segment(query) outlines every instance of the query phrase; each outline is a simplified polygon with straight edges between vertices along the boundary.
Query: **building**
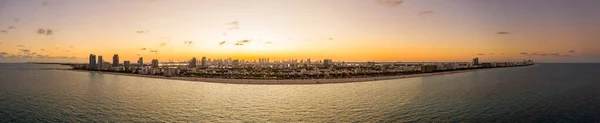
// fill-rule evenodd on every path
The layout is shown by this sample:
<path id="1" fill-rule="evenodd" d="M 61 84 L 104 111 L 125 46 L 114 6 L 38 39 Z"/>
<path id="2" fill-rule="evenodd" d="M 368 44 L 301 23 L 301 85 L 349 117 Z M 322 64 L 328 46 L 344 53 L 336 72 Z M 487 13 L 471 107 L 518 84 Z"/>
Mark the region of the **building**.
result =
<path id="1" fill-rule="evenodd" d="M 238 59 L 232 61 L 233 66 L 237 67 L 238 66 L 240 65 L 240 60 L 236 60 Z"/>
<path id="2" fill-rule="evenodd" d="M 141 57 L 139 58 L 137 64 L 138 62 L 139 67 L 143 67 L 143 57 Z"/>
<path id="3" fill-rule="evenodd" d="M 92 54 L 90 54 L 89 59 L 89 63 L 88 67 L 91 71 L 92 70 L 96 68 L 96 55 Z"/>
<path id="4" fill-rule="evenodd" d="M 437 65 L 421 65 L 420 70 L 422 71 L 420 72 L 426 73 L 435 72 L 437 69 Z"/>
<path id="5" fill-rule="evenodd" d="M 197 64 L 197 60 L 194 56 L 189 62 L 189 67 L 191 68 L 195 68 Z"/>
<path id="6" fill-rule="evenodd" d="M 473 65 L 479 65 L 479 58 L 474 58 L 473 61 Z"/>
<path id="7" fill-rule="evenodd" d="M 98 65 L 97 68 L 100 69 L 104 68 L 103 64 L 101 64 L 105 61 L 103 61 L 103 57 L 100 55 L 98 56 L 97 57 L 97 62 L 95 63 L 99 63 L 96 65 Z"/>
<path id="8" fill-rule="evenodd" d="M 112 66 L 114 67 L 119 66 L 119 58 L 118 54 L 114 54 L 113 59 L 113 65 Z"/>
<path id="9" fill-rule="evenodd" d="M 333 66 L 333 62 L 332 59 L 324 59 L 323 61 L 323 65 L 326 67 L 328 67 Z"/>
<path id="10" fill-rule="evenodd" d="M 159 66 L 159 61 L 157 59 L 153 59 L 152 62 L 151 66 L 154 68 L 158 68 Z"/>
<path id="11" fill-rule="evenodd" d="M 201 62 L 201 66 L 203 67 L 207 66 L 207 58 L 206 57 L 202 57 Z"/>
<path id="12" fill-rule="evenodd" d="M 124 61 L 123 63 L 125 68 L 128 69 L 130 69 L 128 68 L 132 66 L 131 65 L 130 61 Z"/>
<path id="13" fill-rule="evenodd" d="M 306 61 L 307 68 L 308 67 L 312 66 L 311 65 L 311 59 L 309 57 Z"/>

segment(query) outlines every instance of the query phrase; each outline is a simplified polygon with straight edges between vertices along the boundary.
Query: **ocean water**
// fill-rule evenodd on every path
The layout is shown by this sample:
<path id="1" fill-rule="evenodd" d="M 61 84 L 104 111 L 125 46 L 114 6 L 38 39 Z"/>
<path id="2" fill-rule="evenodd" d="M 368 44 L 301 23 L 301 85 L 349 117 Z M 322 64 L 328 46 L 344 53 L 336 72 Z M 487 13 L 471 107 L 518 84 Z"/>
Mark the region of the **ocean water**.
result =
<path id="1" fill-rule="evenodd" d="M 0 64 L 0 122 L 104 122 L 108 121 L 123 122 L 600 122 L 600 64 L 540 64 L 524 67 L 492 69 L 453 74 L 403 79 L 353 83 L 304 85 L 254 85 L 207 83 L 134 77 L 63 70 L 55 70 L 46 68 L 67 68 L 58 65 L 19 64 Z"/>

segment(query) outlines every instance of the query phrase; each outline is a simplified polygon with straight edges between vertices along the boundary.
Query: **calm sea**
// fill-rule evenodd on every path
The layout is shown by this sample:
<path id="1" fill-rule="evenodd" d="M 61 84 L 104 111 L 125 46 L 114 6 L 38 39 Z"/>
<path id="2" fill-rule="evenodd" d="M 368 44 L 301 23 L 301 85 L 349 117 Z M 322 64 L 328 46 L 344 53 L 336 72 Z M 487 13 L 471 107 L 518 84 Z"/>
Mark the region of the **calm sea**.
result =
<path id="1" fill-rule="evenodd" d="M 21 64 L 0 64 L 0 122 L 103 122 L 107 121 L 126 122 L 600 122 L 600 64 L 541 64 L 525 67 L 493 69 L 462 73 L 405 79 L 339 84 L 297 85 L 249 85 L 194 82 L 145 78 L 60 70 L 50 70 L 46 68 L 67 68 L 58 65 Z"/>

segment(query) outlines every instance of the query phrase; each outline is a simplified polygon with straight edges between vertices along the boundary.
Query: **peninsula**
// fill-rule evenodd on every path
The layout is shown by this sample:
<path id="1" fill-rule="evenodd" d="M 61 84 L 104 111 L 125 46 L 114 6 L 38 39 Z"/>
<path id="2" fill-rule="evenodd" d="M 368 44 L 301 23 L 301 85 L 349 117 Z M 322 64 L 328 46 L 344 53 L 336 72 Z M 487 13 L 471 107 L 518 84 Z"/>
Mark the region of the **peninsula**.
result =
<path id="1" fill-rule="evenodd" d="M 74 70 L 121 75 L 178 80 L 223 83 L 248 84 L 311 84 L 334 83 L 356 82 L 395 79 L 426 76 L 454 73 L 483 69 L 525 66 L 533 65 L 533 61 L 527 60 L 520 62 L 497 62 L 479 63 L 479 58 L 474 58 L 472 62 L 429 62 L 413 63 L 391 62 L 345 62 L 341 61 L 335 62 L 330 59 L 326 59 L 313 62 L 309 59 L 303 60 L 297 60 L 295 59 L 271 62 L 268 58 L 261 58 L 257 60 L 217 59 L 211 60 L 204 57 L 200 60 L 193 58 L 187 62 L 160 62 L 156 59 L 153 59 L 151 64 L 144 64 L 141 56 L 135 65 L 128 61 L 124 61 L 121 65 L 117 53 L 113 57 L 113 63 L 105 62 L 101 56 L 96 57 L 92 53 L 89 64 L 71 64 Z"/>

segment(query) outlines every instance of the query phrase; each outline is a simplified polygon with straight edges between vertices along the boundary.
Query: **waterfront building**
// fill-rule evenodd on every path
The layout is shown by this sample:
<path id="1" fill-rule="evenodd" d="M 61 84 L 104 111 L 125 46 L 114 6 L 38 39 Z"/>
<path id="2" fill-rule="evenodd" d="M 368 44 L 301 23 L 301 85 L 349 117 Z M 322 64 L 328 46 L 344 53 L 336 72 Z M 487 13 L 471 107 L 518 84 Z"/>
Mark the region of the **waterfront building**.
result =
<path id="1" fill-rule="evenodd" d="M 325 67 L 329 67 L 333 65 L 333 63 L 332 59 L 325 59 L 323 60 L 323 64 Z"/>
<path id="2" fill-rule="evenodd" d="M 437 69 L 437 65 L 421 65 L 420 70 L 421 72 L 426 73 L 435 72 Z"/>
<path id="3" fill-rule="evenodd" d="M 100 69 L 104 68 L 103 64 L 101 64 L 105 61 L 103 61 L 103 57 L 100 55 L 98 56 L 97 57 L 97 62 L 95 63 L 98 63 L 97 68 Z"/>
<path id="4" fill-rule="evenodd" d="M 114 54 L 113 59 L 113 64 L 112 62 L 113 65 L 111 66 L 115 67 L 119 65 L 119 58 L 118 54 Z"/>
<path id="5" fill-rule="evenodd" d="M 479 58 L 474 58 L 473 61 L 473 65 L 479 65 Z"/>
<path id="6" fill-rule="evenodd" d="M 143 57 L 141 57 L 139 58 L 137 64 L 138 62 L 139 67 L 143 67 Z"/>
<path id="7" fill-rule="evenodd" d="M 233 66 L 238 67 L 240 64 L 240 60 L 236 60 L 238 59 L 232 61 Z"/>
<path id="8" fill-rule="evenodd" d="M 189 62 L 189 67 L 191 68 L 195 68 L 197 64 L 197 60 L 194 56 Z"/>
<path id="9" fill-rule="evenodd" d="M 89 63 L 88 67 L 91 71 L 92 70 L 96 68 L 96 55 L 92 54 L 90 54 L 89 59 Z"/>
<path id="10" fill-rule="evenodd" d="M 153 59 L 151 63 L 151 66 L 154 68 L 158 68 L 159 66 L 159 61 L 157 59 Z"/>
<path id="11" fill-rule="evenodd" d="M 131 65 L 130 61 L 124 61 L 123 63 L 125 68 L 128 69 L 129 69 L 129 68 Z"/>
<path id="12" fill-rule="evenodd" d="M 207 58 L 206 57 L 202 57 L 201 62 L 201 66 L 204 67 L 207 65 Z"/>

